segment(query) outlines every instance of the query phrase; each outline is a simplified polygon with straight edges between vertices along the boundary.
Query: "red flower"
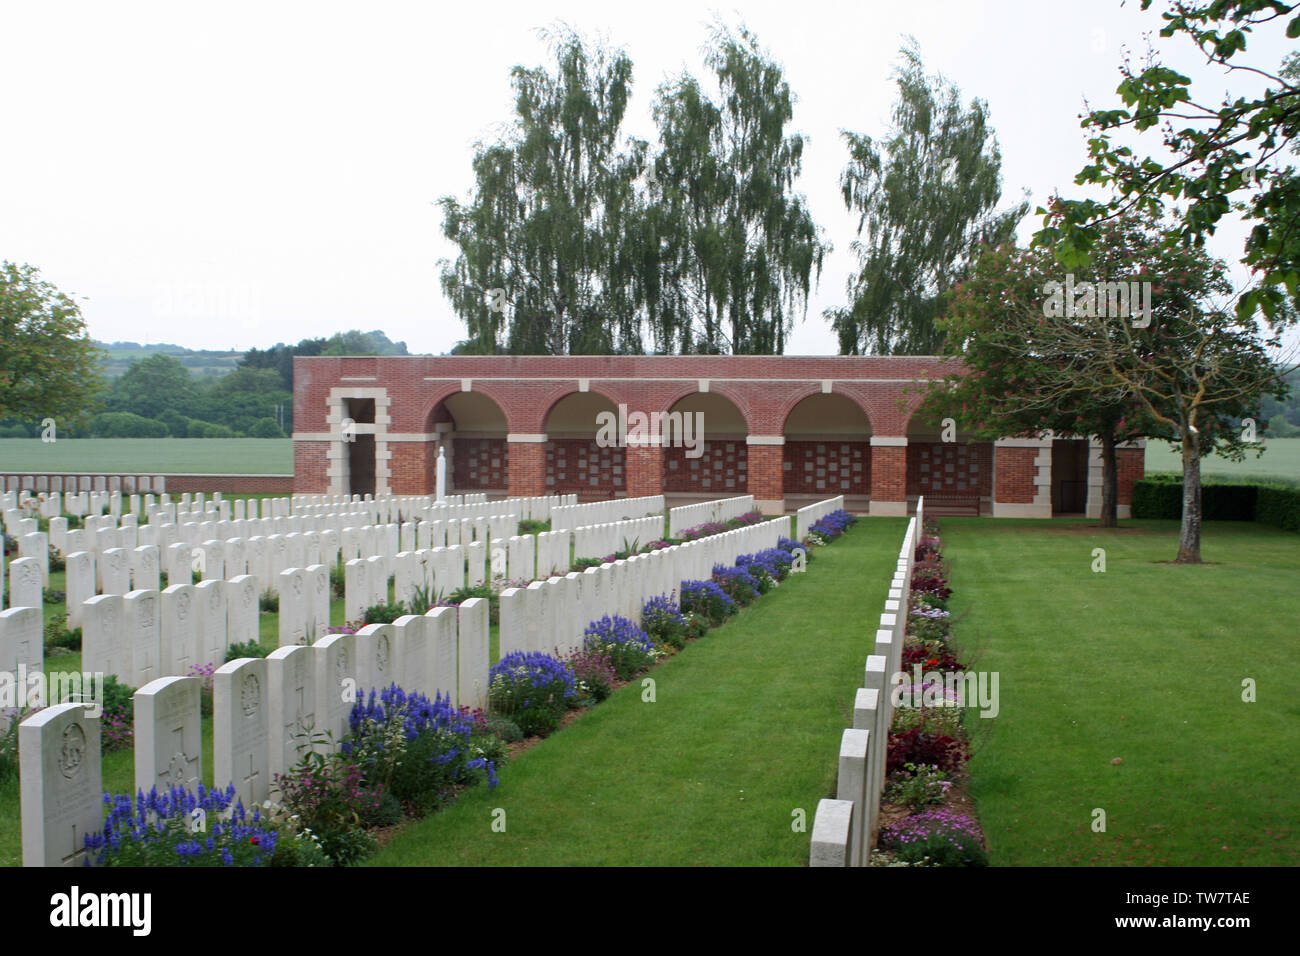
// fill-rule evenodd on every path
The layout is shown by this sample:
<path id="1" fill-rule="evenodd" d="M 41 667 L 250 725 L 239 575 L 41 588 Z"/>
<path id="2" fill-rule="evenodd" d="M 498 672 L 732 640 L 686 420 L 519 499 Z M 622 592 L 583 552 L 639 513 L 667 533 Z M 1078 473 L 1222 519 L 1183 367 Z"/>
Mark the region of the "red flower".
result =
<path id="1" fill-rule="evenodd" d="M 259 844 L 259 839 L 256 835 L 249 838 L 250 844 L 257 845 Z"/>

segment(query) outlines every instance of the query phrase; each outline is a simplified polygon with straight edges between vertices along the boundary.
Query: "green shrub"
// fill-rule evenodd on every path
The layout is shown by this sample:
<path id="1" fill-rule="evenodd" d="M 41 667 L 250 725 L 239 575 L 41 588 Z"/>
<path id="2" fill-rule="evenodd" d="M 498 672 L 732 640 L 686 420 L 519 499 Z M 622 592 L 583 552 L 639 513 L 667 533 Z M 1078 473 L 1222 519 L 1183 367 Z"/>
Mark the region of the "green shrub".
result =
<path id="1" fill-rule="evenodd" d="M 264 648 L 258 641 L 250 641 L 245 643 L 237 643 L 228 645 L 225 658 L 226 663 L 243 658 L 264 658 L 269 655 L 270 649 Z"/>
<path id="2" fill-rule="evenodd" d="M 256 419 L 248 429 L 247 434 L 249 438 L 263 438 L 272 439 L 285 437 L 273 418 L 268 417 Z"/>
<path id="3" fill-rule="evenodd" d="M 551 523 L 549 519 L 545 521 L 540 521 L 533 519 L 524 519 L 519 522 L 518 526 L 517 535 L 521 535 L 537 534 L 543 532 L 549 532 L 551 529 Z"/>
<path id="4" fill-rule="evenodd" d="M 261 594 L 259 598 L 259 607 L 261 612 L 268 613 L 278 613 L 279 599 L 276 593 L 268 589 Z"/>
<path id="5" fill-rule="evenodd" d="M 67 619 L 65 614 L 52 615 L 45 623 L 44 632 L 44 641 L 47 655 L 57 649 L 62 652 L 77 652 L 81 650 L 82 637 L 80 628 L 71 629 L 67 628 Z"/>
<path id="6" fill-rule="evenodd" d="M 1256 502 L 1255 520 L 1259 523 L 1294 532 L 1300 532 L 1300 488 L 1289 488 L 1277 486 L 1266 486 L 1259 489 Z"/>
<path id="7" fill-rule="evenodd" d="M 483 598 L 489 601 L 489 624 L 495 624 L 499 623 L 499 594 L 493 591 L 490 585 L 485 584 L 477 586 L 458 589 L 447 596 L 446 601 L 458 605 L 471 598 Z"/>
<path id="8" fill-rule="evenodd" d="M 105 412 L 93 417 L 90 426 L 92 436 L 103 438 L 152 438 L 167 437 L 169 433 L 168 427 L 163 422 L 147 418 L 128 412 Z"/>
<path id="9" fill-rule="evenodd" d="M 363 615 L 363 623 L 367 625 L 374 624 L 389 624 L 401 617 L 410 613 L 406 605 L 402 603 L 390 602 L 382 604 L 377 604 L 366 608 Z"/>
<path id="10" fill-rule="evenodd" d="M 346 594 L 345 575 L 344 567 L 336 563 L 329 569 L 330 585 L 333 599 L 344 599 Z"/>
<path id="11" fill-rule="evenodd" d="M 1223 482 L 1207 480 L 1202 484 L 1202 521 L 1254 521 L 1291 531 L 1300 531 L 1300 488 L 1262 482 Z M 1180 520 L 1182 512 L 1182 476 L 1158 474 L 1141 479 L 1134 484 L 1131 514 L 1133 518 Z"/>

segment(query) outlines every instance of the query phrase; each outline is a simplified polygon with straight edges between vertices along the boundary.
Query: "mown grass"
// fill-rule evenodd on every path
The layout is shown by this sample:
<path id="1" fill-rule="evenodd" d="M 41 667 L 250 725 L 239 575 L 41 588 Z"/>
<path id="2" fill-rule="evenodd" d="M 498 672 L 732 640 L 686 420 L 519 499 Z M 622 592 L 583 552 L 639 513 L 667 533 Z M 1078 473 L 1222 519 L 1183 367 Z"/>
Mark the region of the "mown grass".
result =
<path id="1" fill-rule="evenodd" d="M 1085 520 L 1052 522 L 944 518 L 939 522 L 951 573 L 956 630 L 974 661 L 967 666 L 1000 674 L 1000 713 L 994 720 L 972 720 L 980 739 L 970 766 L 972 785 L 994 865 L 1300 865 L 1300 802 L 1292 759 L 1300 738 L 1299 661 L 1296 626 L 1300 536 L 1248 523 L 1217 522 L 1204 525 L 1203 566 L 1168 565 L 1176 552 L 1176 522 L 1132 521 L 1106 531 Z M 1242 702 L 1244 679 L 1257 682 L 1257 702 Z M 1092 571 L 1096 547 L 1105 550 L 1105 573 Z M 1097 809 L 1105 811 L 1105 832 L 1092 830 Z"/>
<path id="2" fill-rule="evenodd" d="M 451 807 L 404 828 L 367 865 L 804 865 L 809 853 L 809 832 L 793 828 L 799 810 L 810 828 L 818 799 L 833 795 L 840 735 L 851 722 L 852 703 L 904 527 L 903 519 L 864 519 L 832 546 L 819 550 L 807 574 L 797 574 L 724 625 L 651 671 L 655 701 L 647 702 L 639 680 L 502 768 L 498 789 L 475 788 L 462 794 Z M 505 810 L 505 832 L 493 832 L 494 810 Z"/>
<path id="3" fill-rule="evenodd" d="M 227 439 L 142 438 L 136 439 L 80 438 L 60 438 L 50 443 L 36 438 L 0 438 L 0 469 L 9 473 L 42 472 L 165 474 L 171 473 L 254 474 L 293 474 L 292 439 Z"/>

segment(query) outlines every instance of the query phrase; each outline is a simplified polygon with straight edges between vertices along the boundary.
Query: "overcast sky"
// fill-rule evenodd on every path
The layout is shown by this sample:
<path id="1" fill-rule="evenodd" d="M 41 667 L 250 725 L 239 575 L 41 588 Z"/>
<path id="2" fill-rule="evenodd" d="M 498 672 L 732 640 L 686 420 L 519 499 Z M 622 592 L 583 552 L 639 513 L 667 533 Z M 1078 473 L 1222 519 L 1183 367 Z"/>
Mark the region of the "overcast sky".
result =
<path id="1" fill-rule="evenodd" d="M 890 78 L 904 34 L 918 38 L 926 68 L 956 82 L 964 97 L 987 100 L 1003 154 L 1004 207 L 1028 190 L 1035 205 L 1056 192 L 1078 196 L 1072 179 L 1087 159 L 1078 117 L 1084 103 L 1113 108 L 1124 46 L 1143 57 L 1148 35 L 1164 62 L 1194 76 L 1193 93 L 1213 103 L 1224 89 L 1248 91 L 1240 79 L 1206 68 L 1185 39 L 1160 39 L 1158 7 L 1144 13 L 1136 0 L 939 0 L 896 3 L 753 2 L 734 7 L 670 2 L 482 2 L 457 5 L 400 3 L 20 3 L 2 0 L 0 82 L 6 104 L 4 146 L 0 151 L 0 258 L 31 263 L 62 290 L 79 295 L 92 337 L 219 349 L 261 347 L 352 329 L 381 329 L 416 352 L 445 352 L 465 331 L 439 290 L 437 261 L 455 251 L 442 237 L 437 197 L 469 195 L 473 144 L 494 137 L 511 115 L 510 67 L 550 62 L 537 28 L 561 21 L 625 49 L 634 64 L 634 97 L 625 132 L 654 141 L 650 106 L 656 86 L 685 69 L 705 79 L 701 53 L 713 16 L 747 24 L 782 67 L 797 98 L 793 130 L 809 137 L 800 188 L 833 247 L 804 322 L 796 324 L 787 354 L 833 354 L 838 350 L 821 310 L 843 303 L 855 219 L 842 206 L 837 182 L 846 157 L 840 129 L 882 136 L 898 89 Z M 1274 70 L 1293 45 L 1274 30 L 1251 41 L 1243 62 Z M 1240 257 L 1243 230 L 1222 229 L 1211 248 L 1232 262 Z M 1041 225 L 1032 215 L 1021 226 L 1022 239 Z M 1141 139 L 1147 153 L 1158 149 L 1154 132 Z"/>

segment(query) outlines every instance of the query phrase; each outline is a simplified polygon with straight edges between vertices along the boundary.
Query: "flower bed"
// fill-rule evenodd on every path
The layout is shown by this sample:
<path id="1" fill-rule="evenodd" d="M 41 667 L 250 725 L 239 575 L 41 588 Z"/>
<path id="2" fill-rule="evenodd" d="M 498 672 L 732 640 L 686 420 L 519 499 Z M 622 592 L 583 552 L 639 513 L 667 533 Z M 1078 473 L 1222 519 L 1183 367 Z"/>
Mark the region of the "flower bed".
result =
<path id="1" fill-rule="evenodd" d="M 966 793 L 966 766 L 971 750 L 959 694 L 943 677 L 968 670 L 953 638 L 947 601 L 952 594 L 936 525 L 928 521 L 915 551 L 915 562 L 910 582 L 909 611 L 900 667 L 909 680 L 898 688 L 887 754 L 887 783 L 882 799 L 880 839 L 870 865 L 899 866 L 987 866 L 983 838 Z"/>

